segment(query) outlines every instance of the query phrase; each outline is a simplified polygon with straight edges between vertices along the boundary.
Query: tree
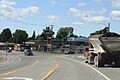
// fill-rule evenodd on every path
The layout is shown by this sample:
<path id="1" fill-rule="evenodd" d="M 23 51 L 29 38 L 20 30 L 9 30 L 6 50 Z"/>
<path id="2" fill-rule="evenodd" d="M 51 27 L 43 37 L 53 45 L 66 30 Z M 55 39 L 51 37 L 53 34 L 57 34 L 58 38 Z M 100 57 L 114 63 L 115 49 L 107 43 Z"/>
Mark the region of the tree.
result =
<path id="1" fill-rule="evenodd" d="M 33 31 L 32 40 L 35 40 L 36 36 L 35 31 Z"/>
<path id="2" fill-rule="evenodd" d="M 15 39 L 16 43 L 22 43 L 26 41 L 27 41 L 28 35 L 26 32 L 27 31 L 17 29 L 15 32 L 14 34 L 13 32 L 13 38 Z"/>
<path id="3" fill-rule="evenodd" d="M 41 35 L 37 35 L 36 38 L 37 41 L 38 39 Z"/>
<path id="4" fill-rule="evenodd" d="M 10 37 L 8 42 L 13 43 L 15 42 L 15 39 L 12 37 Z"/>
<path id="5" fill-rule="evenodd" d="M 67 27 L 63 28 L 63 27 L 59 29 L 57 33 L 56 38 L 60 39 L 70 37 L 72 37 L 77 36 L 73 34 L 74 29 L 71 27 Z"/>
<path id="6" fill-rule="evenodd" d="M 1 41 L 2 36 L 0 32 L 0 43 Z"/>
<path id="7" fill-rule="evenodd" d="M 46 27 L 43 31 L 41 35 L 39 36 L 44 37 L 44 40 L 48 38 L 46 37 L 52 37 L 53 36 L 55 32 L 54 33 L 52 29 L 54 28 L 50 27 Z"/>
<path id="8" fill-rule="evenodd" d="M 32 37 L 29 37 L 28 40 L 35 40 L 36 39 L 36 35 L 34 30 L 33 33 Z"/>
<path id="9" fill-rule="evenodd" d="M 91 35 L 104 34 L 108 32 L 108 28 L 110 27 L 106 27 L 100 30 L 94 31 L 96 32 L 89 34 Z"/>
<path id="10" fill-rule="evenodd" d="M 78 38 L 78 35 L 74 34 L 73 36 L 74 38 Z M 71 37 L 71 36 L 70 35 L 70 37 Z"/>
<path id="11" fill-rule="evenodd" d="M 8 28 L 7 28 L 3 30 L 1 34 L 1 40 L 2 42 L 6 42 L 9 41 L 9 40 L 12 36 L 11 30 Z"/>

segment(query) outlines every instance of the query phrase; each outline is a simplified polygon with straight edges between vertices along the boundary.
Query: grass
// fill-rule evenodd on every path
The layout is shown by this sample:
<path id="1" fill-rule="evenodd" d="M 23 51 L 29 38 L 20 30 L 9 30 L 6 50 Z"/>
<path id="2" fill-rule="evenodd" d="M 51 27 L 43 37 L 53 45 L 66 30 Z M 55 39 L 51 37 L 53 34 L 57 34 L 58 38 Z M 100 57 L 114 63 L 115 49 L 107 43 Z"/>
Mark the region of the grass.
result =
<path id="1" fill-rule="evenodd" d="M 64 54 L 64 52 L 48 52 L 46 53 L 55 54 Z"/>
<path id="2" fill-rule="evenodd" d="M 48 51 L 44 52 L 40 52 L 36 51 L 35 53 L 43 53 L 54 54 L 64 54 L 64 52 L 63 52 L 51 51 L 53 52 L 50 51 L 46 52 Z"/>

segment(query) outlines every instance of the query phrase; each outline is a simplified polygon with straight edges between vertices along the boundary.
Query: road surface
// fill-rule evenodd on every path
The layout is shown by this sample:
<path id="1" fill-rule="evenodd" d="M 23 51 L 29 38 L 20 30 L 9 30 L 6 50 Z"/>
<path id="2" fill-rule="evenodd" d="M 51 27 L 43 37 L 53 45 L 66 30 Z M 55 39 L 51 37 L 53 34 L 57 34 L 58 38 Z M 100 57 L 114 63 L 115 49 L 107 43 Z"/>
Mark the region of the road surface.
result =
<path id="1" fill-rule="evenodd" d="M 84 63 L 84 59 L 82 55 L 78 54 L 71 55 L 59 54 L 52 54 L 40 53 L 36 52 L 35 51 L 34 56 L 24 56 L 24 54 L 19 52 L 14 52 L 10 53 L 6 53 L 8 54 L 7 58 L 8 57 L 6 61 L 0 63 L 0 80 L 46 80 L 44 79 L 49 80 L 119 80 L 120 78 L 120 68 L 110 67 L 98 68 L 93 65 L 86 64 Z"/>

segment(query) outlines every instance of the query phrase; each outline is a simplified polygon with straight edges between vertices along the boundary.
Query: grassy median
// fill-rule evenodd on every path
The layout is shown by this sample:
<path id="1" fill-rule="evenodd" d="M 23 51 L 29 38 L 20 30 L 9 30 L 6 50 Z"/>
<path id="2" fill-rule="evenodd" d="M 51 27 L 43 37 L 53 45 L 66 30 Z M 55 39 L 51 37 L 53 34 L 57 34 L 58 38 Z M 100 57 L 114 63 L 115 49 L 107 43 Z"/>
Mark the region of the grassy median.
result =
<path id="1" fill-rule="evenodd" d="M 40 52 L 36 51 L 32 53 L 37 53 L 37 54 L 41 53 L 44 54 L 42 53 L 54 54 L 64 54 L 64 52 L 60 52 L 54 51 L 50 52 L 52 51 L 41 52 L 40 50 Z"/>
<path id="2" fill-rule="evenodd" d="M 48 52 L 46 53 L 55 54 L 64 54 L 64 52 Z"/>

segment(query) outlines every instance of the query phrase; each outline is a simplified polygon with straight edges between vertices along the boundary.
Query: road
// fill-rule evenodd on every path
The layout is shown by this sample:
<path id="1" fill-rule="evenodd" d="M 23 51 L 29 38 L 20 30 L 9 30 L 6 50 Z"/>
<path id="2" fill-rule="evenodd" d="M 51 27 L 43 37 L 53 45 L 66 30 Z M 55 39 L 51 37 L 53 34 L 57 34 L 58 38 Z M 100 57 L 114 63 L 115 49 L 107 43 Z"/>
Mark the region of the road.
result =
<path id="1" fill-rule="evenodd" d="M 34 56 L 24 56 L 24 54 L 20 52 L 14 52 L 10 53 L 6 53 L 8 54 L 7 58 L 8 57 L 6 61 L 0 63 L 0 80 L 46 80 L 44 79 L 49 80 L 119 80 L 120 78 L 120 68 L 110 67 L 98 68 L 93 65 L 91 65 L 84 63 L 84 59 L 82 55 L 78 54 L 71 55 L 59 54 L 52 54 L 40 53 L 36 52 L 35 51 Z"/>

